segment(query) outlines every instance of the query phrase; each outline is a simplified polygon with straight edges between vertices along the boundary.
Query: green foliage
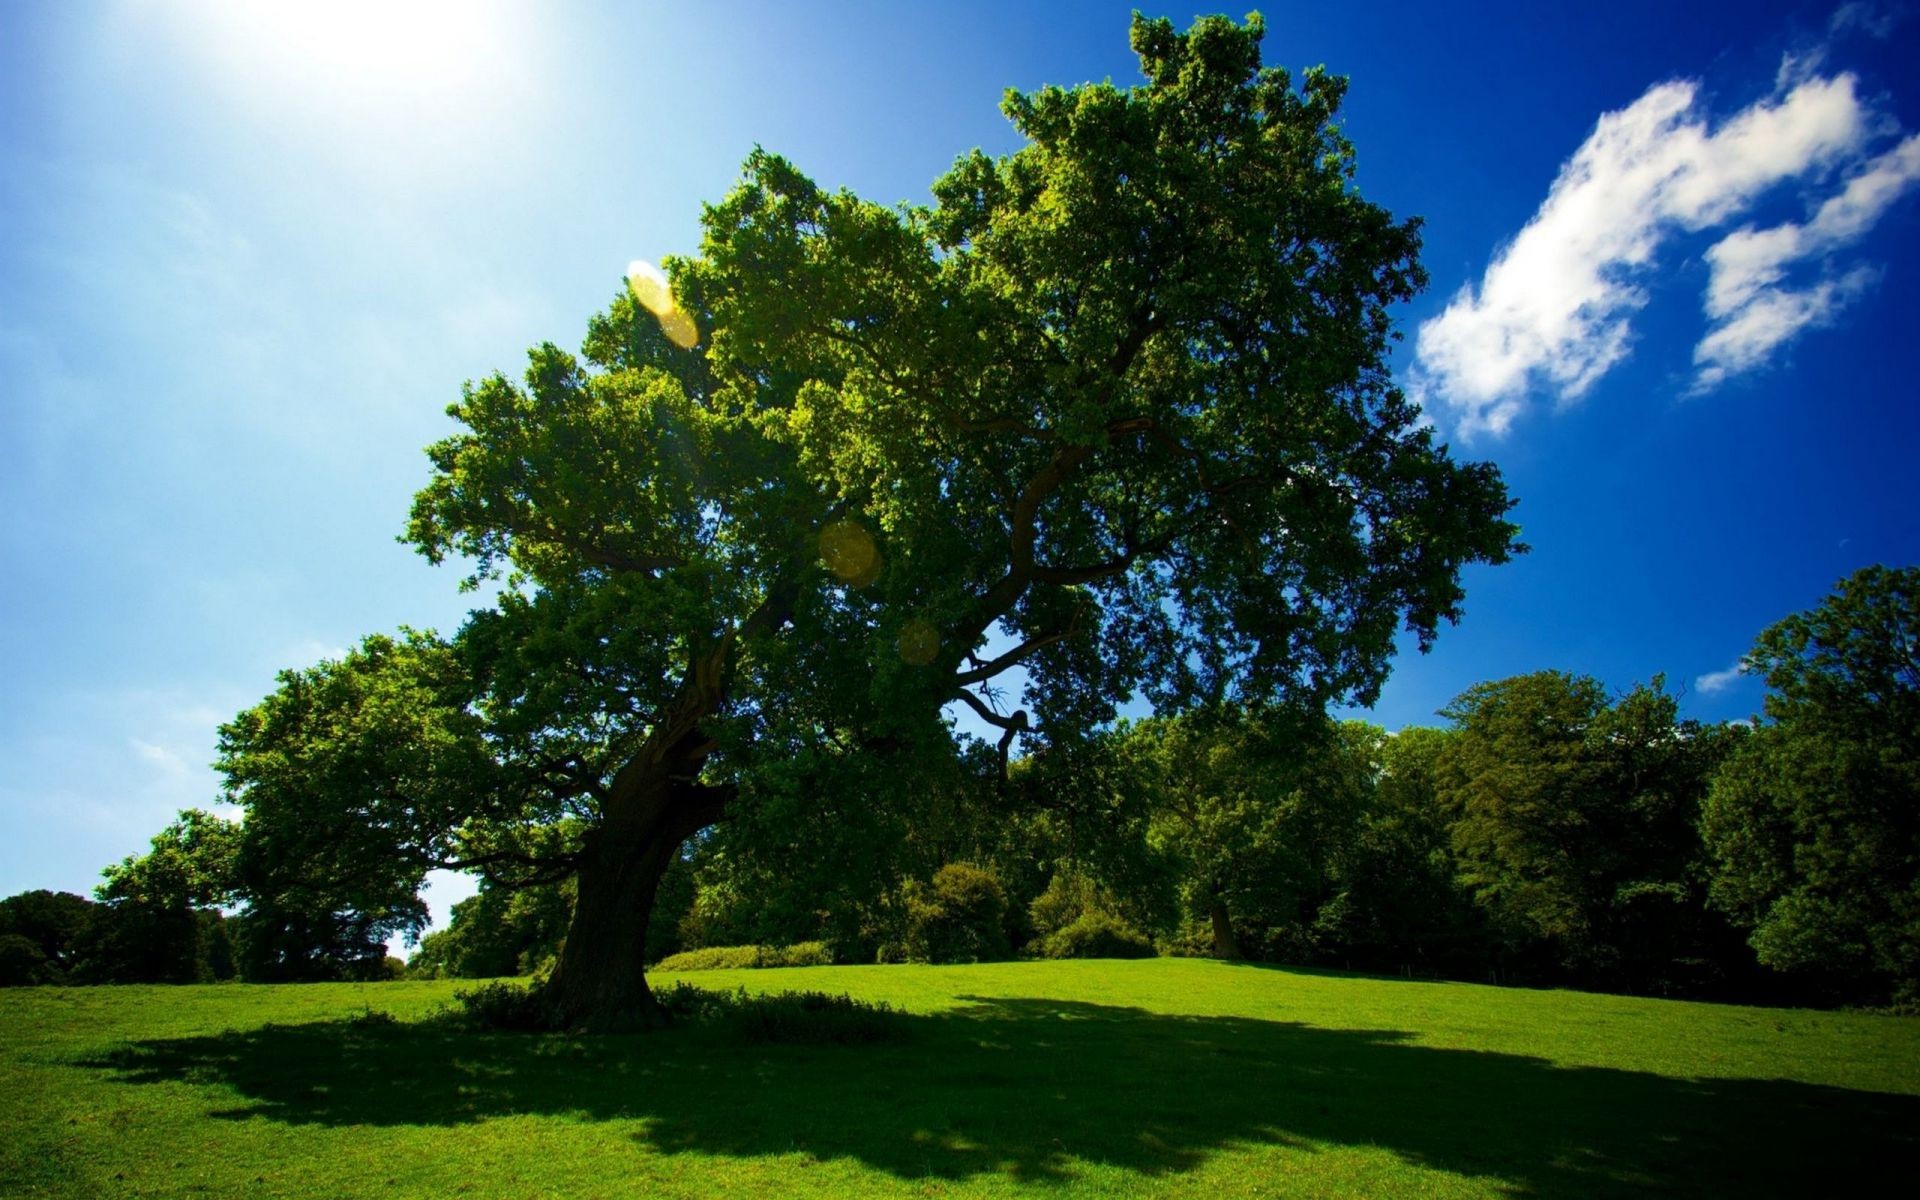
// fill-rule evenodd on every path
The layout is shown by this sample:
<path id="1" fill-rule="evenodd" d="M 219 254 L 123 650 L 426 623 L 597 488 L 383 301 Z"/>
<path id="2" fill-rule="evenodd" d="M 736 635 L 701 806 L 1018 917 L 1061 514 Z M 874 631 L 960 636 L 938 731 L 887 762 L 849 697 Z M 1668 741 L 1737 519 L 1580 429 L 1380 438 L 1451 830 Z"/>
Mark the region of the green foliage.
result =
<path id="1" fill-rule="evenodd" d="M 1768 680 L 1767 723 L 1744 740 L 1714 779 L 1702 826 L 1713 861 L 1713 902 L 1751 931 L 1751 943 L 1762 964 L 1827 984 L 1852 998 L 1920 999 L 1920 736 L 1920 568 L 1869 567 L 1840 582 L 1829 599 L 1762 632 L 1745 668 Z"/>
<path id="2" fill-rule="evenodd" d="M 730 993 L 697 988 L 682 982 L 660 993 L 661 1006 L 671 1018 L 715 1028 L 726 1037 L 748 1044 L 841 1045 L 902 1041 L 908 1036 L 909 1026 L 905 1012 L 886 1001 L 872 1001 L 814 991 L 785 991 L 755 995 L 742 988 Z"/>
<path id="3" fill-rule="evenodd" d="M 833 956 L 824 942 L 812 941 L 783 946 L 711 946 L 670 955 L 653 964 L 654 970 L 672 972 L 724 969 L 794 967 L 831 965 Z"/>
<path id="4" fill-rule="evenodd" d="M 1696 830 L 1709 776 L 1725 752 L 1726 737 L 1679 718 L 1660 677 L 1611 703 L 1597 680 L 1547 671 L 1475 686 L 1444 709 L 1456 728 L 1433 762 L 1437 800 L 1452 818 L 1451 835 L 1461 879 L 1489 914 L 1512 953 L 1542 955 L 1545 966 L 1585 979 L 1634 986 L 1667 986 L 1670 964 L 1698 957 L 1715 939 L 1698 876 L 1699 839 Z"/>
<path id="5" fill-rule="evenodd" d="M 404 629 L 399 637 L 371 636 L 339 660 L 279 674 L 279 689 L 220 728 L 218 768 L 225 778 L 226 799 L 245 810 L 230 887 L 246 903 L 244 955 L 248 978 L 285 980 L 377 976 L 390 936 L 418 934 L 428 919 L 418 892 L 426 871 L 473 851 L 461 841 L 470 823 L 510 801 L 512 790 L 481 737 L 481 721 L 468 707 L 475 685 L 455 650 L 430 633 Z"/>
<path id="6" fill-rule="evenodd" d="M 1357 723 L 1339 725 L 1301 711 L 1219 704 L 1178 716 L 1123 724 L 1115 733 L 1116 786 L 1135 794 L 1150 813 L 1146 830 L 1149 846 L 1178 872 L 1189 928 L 1206 930 L 1188 936 L 1224 958 L 1249 953 L 1286 961 L 1311 961 L 1316 951 L 1312 928 L 1319 910 L 1338 896 L 1342 865 L 1373 787 L 1373 757 L 1380 731 Z"/>
<path id="7" fill-rule="evenodd" d="M 76 894 L 41 889 L 23 892 L 0 901 L 0 937 L 19 938 L 25 945 L 8 942 L 7 965 L 0 973 L 10 986 L 28 983 L 58 983 L 76 964 L 78 953 L 91 924 L 93 905 Z"/>
<path id="8" fill-rule="evenodd" d="M 1097 909 L 1085 909 L 1069 923 L 1037 939 L 1029 948 L 1033 956 L 1043 958 L 1152 958 L 1156 952 L 1151 939 L 1112 913 Z"/>
<path id="9" fill-rule="evenodd" d="M 928 884 L 911 884 L 906 897 L 907 921 L 905 951 L 908 961 L 928 963 L 985 962 L 1008 958 L 1011 948 L 1004 924 L 1008 907 L 1001 881 L 989 871 L 973 864 L 951 863 L 937 870 Z"/>
<path id="10" fill-rule="evenodd" d="M 570 882 L 513 889 L 483 884 L 480 891 L 454 905 L 448 927 L 425 936 L 411 962 L 412 973 L 423 978 L 488 978 L 528 974 L 555 955 L 571 915 L 572 888 Z"/>
<path id="11" fill-rule="evenodd" d="M 1112 893 L 1084 871 L 1063 870 L 1056 873 L 1045 890 L 1027 906 L 1034 938 L 1022 949 L 1027 956 L 1045 958 L 1120 958 L 1149 957 L 1155 953 L 1151 939 L 1117 914 L 1118 903 Z"/>
<path id="12" fill-rule="evenodd" d="M 1321 928 L 1319 935 L 1336 949 L 1341 962 L 1366 969 L 1485 978 L 1491 943 L 1485 915 L 1461 881 L 1450 835 L 1450 813 L 1441 807 L 1435 784 L 1435 764 L 1453 734 L 1441 729 L 1408 727 L 1379 742 L 1379 775 L 1343 872 L 1342 904 L 1327 916 L 1339 918 L 1338 929 Z"/>
<path id="13" fill-rule="evenodd" d="M 197 809 L 188 809 L 152 839 L 147 855 L 131 856 L 105 870 L 85 931 L 76 947 L 75 982 L 201 982 L 231 978 L 237 973 L 236 932 L 216 907 L 230 902 L 235 893 L 240 826 Z"/>
<path id="14" fill-rule="evenodd" d="M 17 987 L 56 982 L 60 978 L 57 969 L 50 967 L 47 956 L 35 941 L 18 933 L 0 933 L 0 987 Z"/>
<path id="15" fill-rule="evenodd" d="M 1095 880 L 1083 871 L 1061 870 L 1053 876 L 1045 890 L 1030 903 L 1028 910 L 1031 927 L 1037 936 L 1045 937 L 1074 922 L 1085 912 L 1100 907 L 1107 898 Z"/>
<path id="16" fill-rule="evenodd" d="M 1295 77 L 1262 63 L 1259 18 L 1132 22 L 1144 82 L 1009 93 L 1003 106 L 1023 145 L 999 159 L 974 151 L 934 183 L 932 205 L 888 208 L 821 188 L 784 159 L 756 150 L 731 193 L 703 211 L 699 256 L 669 263 L 675 304 L 698 327 L 692 347 L 675 341 L 628 295 L 591 322 L 580 355 L 542 343 L 518 381 L 499 373 L 465 388 L 411 511 L 405 538 L 433 562 L 457 557 L 502 586 L 449 643 L 416 631 L 369 639 L 338 661 L 281 675 L 277 691 L 221 729 L 220 768 L 246 819 L 237 868 L 249 975 L 293 980 L 376 972 L 387 940 L 425 927 L 420 881 L 435 866 L 479 869 L 505 888 L 579 878 L 554 990 L 577 1019 L 643 1009 L 644 989 L 606 965 L 668 949 L 689 915 L 714 919 L 692 939 L 873 946 L 901 937 L 915 956 L 991 959 L 1009 952 L 1005 887 L 1018 883 L 1015 924 L 1054 862 L 1030 855 L 991 889 L 939 878 L 902 896 L 899 880 L 977 850 L 917 819 L 973 786 L 982 758 L 955 747 L 942 708 L 968 702 L 1002 730 L 995 767 L 1015 744 L 1064 756 L 1135 693 L 1169 709 L 1230 695 L 1303 707 L 1376 697 L 1403 629 L 1424 646 L 1460 612 L 1464 566 L 1505 561 L 1517 548 L 1505 488 L 1492 465 L 1455 462 L 1392 381 L 1392 309 L 1422 288 L 1418 227 L 1363 199 L 1338 117 L 1346 82 L 1317 69 Z M 725 818 L 735 896 L 700 890 L 649 930 L 653 891 L 684 842 Z M 992 680 L 1022 667 L 1029 710 L 994 712 Z M 1215 883 L 1252 902 L 1251 857 Z M 1326 857 L 1314 848 L 1288 867 L 1295 893 Z M 888 853 L 918 838 L 904 867 Z"/>
<path id="17" fill-rule="evenodd" d="M 580 355 L 541 344 L 518 381 L 498 374 L 465 388 L 413 508 L 406 537 L 433 562 L 460 556 L 505 586 L 457 639 L 474 691 L 428 687 L 413 708 L 432 715 L 362 766 L 381 784 L 366 832 L 333 831 L 362 871 L 286 907 L 351 909 L 405 931 L 420 867 L 458 840 L 468 861 L 517 861 L 540 873 L 581 870 L 581 898 L 557 975 L 571 996 L 600 996 L 590 974 L 648 913 L 620 882 L 723 816 L 751 825 L 732 846 L 739 879 L 823 881 L 845 894 L 808 906 L 800 882 L 762 909 L 775 929 L 710 928 L 712 940 L 879 942 L 899 869 L 843 845 L 897 845 L 907 821 L 887 809 L 955 759 L 942 707 L 960 698 L 1031 749 L 1066 746 L 1100 725 L 1130 693 L 1173 707 L 1228 693 L 1307 704 L 1376 696 L 1402 628 L 1424 645 L 1460 611 L 1465 564 L 1504 561 L 1516 548 L 1505 488 L 1491 465 L 1455 462 L 1391 381 L 1392 308 L 1423 286 L 1417 227 L 1362 199 L 1338 114 L 1346 83 L 1317 69 L 1295 78 L 1261 63 L 1262 24 L 1204 18 L 1187 31 L 1137 18 L 1131 33 L 1146 82 L 1009 94 L 1003 108 L 1025 144 L 1000 159 L 972 152 L 934 184 L 932 206 L 888 208 L 821 188 L 785 159 L 755 151 L 731 193 L 703 211 L 699 256 L 668 263 L 675 303 L 699 328 L 692 348 L 669 342 L 650 313 L 624 295 L 591 324 Z M 382 671 L 345 668 L 351 688 L 349 734 L 388 720 Z M 465 718 L 481 721 L 508 786 L 473 786 Z M 993 714 L 979 690 L 1016 665 L 1026 670 L 1029 711 Z M 565 814 L 603 836 L 530 855 L 521 842 Z M 325 750 L 308 805 L 340 814 L 352 792 Z M 942 954 L 1003 954 L 981 925 L 979 944 L 922 948 Z M 938 924 L 947 901 L 922 895 L 919 925 Z M 990 661 L 979 657 L 997 633 L 1013 647 Z M 407 642 L 391 652 L 431 660 L 433 648 Z"/>
<path id="18" fill-rule="evenodd" d="M 156 909 L 216 907 L 232 900 L 237 884 L 241 831 L 239 825 L 197 809 L 187 809 L 153 839 L 148 855 L 127 858 L 104 871 L 105 880 L 96 890 L 97 898 L 106 904 L 129 903 Z"/>
<path id="19" fill-rule="evenodd" d="M 558 1015 L 538 987 L 496 980 L 473 988 L 456 990 L 452 995 L 467 1023 L 476 1029 L 507 1032 L 544 1032 L 560 1027 Z"/>

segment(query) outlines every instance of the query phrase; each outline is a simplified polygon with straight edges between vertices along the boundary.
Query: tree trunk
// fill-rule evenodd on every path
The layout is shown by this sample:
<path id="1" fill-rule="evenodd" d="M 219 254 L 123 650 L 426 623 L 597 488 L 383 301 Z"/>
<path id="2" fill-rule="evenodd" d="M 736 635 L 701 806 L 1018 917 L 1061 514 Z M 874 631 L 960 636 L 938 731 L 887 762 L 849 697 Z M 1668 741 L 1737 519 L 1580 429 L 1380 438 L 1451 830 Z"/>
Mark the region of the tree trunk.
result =
<path id="1" fill-rule="evenodd" d="M 1239 960 L 1242 955 L 1233 931 L 1229 912 L 1216 885 L 1210 898 L 1209 911 L 1212 928 L 1214 956 L 1221 959 Z"/>
<path id="2" fill-rule="evenodd" d="M 673 780 L 666 764 L 649 765 L 634 802 L 622 805 L 591 836 L 578 872 L 576 905 L 555 971 L 544 992 L 563 1028 L 579 1032 L 615 1032 L 665 1024 L 665 1014 L 645 981 L 645 942 L 659 883 L 685 839 L 719 820 L 724 803 L 721 790 Z"/>

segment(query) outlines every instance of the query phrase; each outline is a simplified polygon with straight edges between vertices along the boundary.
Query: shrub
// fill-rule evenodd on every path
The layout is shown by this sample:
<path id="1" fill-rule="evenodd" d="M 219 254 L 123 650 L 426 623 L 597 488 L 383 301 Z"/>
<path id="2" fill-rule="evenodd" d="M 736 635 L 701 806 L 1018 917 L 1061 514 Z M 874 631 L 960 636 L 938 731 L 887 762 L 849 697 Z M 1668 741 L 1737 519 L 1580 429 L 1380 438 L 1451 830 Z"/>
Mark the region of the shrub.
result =
<path id="1" fill-rule="evenodd" d="M 1010 948 L 1004 926 L 1007 902 L 999 880 L 989 871 L 971 864 L 957 863 L 940 867 L 929 885 L 911 885 L 907 896 L 908 922 L 905 951 L 911 961 L 941 963 L 991 961 L 1008 957 Z"/>
<path id="2" fill-rule="evenodd" d="M 832 965 L 834 958 L 826 943 L 819 941 L 809 941 L 792 944 L 779 950 L 781 960 L 778 965 L 792 967 Z"/>
<path id="3" fill-rule="evenodd" d="M 1046 889 L 1029 904 L 1029 918 L 1037 938 L 1043 939 L 1070 924 L 1089 908 L 1096 906 L 1094 885 L 1086 876 L 1063 869 L 1052 876 Z"/>
<path id="4" fill-rule="evenodd" d="M 349 1018 L 349 1023 L 358 1029 L 367 1030 L 389 1030 L 398 1028 L 400 1021 L 388 1011 L 374 1009 L 370 1004 L 363 1006 L 363 1011 Z"/>
<path id="5" fill-rule="evenodd" d="M 1087 909 L 1069 924 L 1036 941 L 1033 948 L 1040 958 L 1142 958 L 1155 956 L 1154 944 L 1147 936 L 1112 914 L 1096 909 Z"/>
<path id="6" fill-rule="evenodd" d="M 909 1031 L 905 1013 L 884 1002 L 874 1003 L 813 991 L 750 995 L 743 988 L 727 994 L 679 983 L 658 993 L 659 1002 L 672 1019 L 710 1026 L 727 1036 L 753 1044 L 859 1044 L 903 1039 Z"/>
<path id="7" fill-rule="evenodd" d="M 661 971 L 693 971 L 723 969 L 755 968 L 763 965 L 764 949 L 759 945 L 706 947 L 670 955 L 654 964 L 654 969 Z"/>
<path id="8" fill-rule="evenodd" d="M 477 1028 L 489 1030 L 529 1032 L 557 1028 L 558 1021 L 537 990 L 506 981 L 493 981 L 472 989 L 455 991 L 454 998 L 462 1006 L 466 1020 Z"/>
<path id="9" fill-rule="evenodd" d="M 667 956 L 654 965 L 653 969 L 666 972 L 830 965 L 834 960 L 825 942 L 811 941 L 783 947 L 750 945 L 740 946 L 707 947 Z"/>

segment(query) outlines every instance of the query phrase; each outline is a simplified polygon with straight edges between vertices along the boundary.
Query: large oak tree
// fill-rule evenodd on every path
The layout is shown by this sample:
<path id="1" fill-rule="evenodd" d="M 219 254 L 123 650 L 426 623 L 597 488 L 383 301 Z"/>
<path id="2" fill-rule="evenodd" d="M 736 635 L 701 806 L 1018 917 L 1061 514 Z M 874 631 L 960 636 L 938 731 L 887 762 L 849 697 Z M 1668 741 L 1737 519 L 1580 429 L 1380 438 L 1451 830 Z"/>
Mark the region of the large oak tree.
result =
<path id="1" fill-rule="evenodd" d="M 569 1026 L 607 1029 L 652 1017 L 641 952 L 656 885 L 683 840 L 749 803 L 805 823 L 822 802 L 871 808 L 953 753 L 943 709 L 963 703 L 1001 731 L 1000 747 L 1101 724 L 1130 692 L 1170 709 L 1225 695 L 1310 703 L 1375 695 L 1403 627 L 1425 646 L 1441 621 L 1458 617 L 1464 564 L 1503 561 L 1515 546 L 1506 491 L 1491 465 L 1455 462 L 1391 382 L 1391 306 L 1421 288 L 1417 221 L 1398 220 L 1356 192 L 1353 151 L 1334 122 L 1346 82 L 1315 69 L 1296 79 L 1260 63 L 1261 22 L 1203 18 L 1188 31 L 1136 17 L 1131 33 L 1146 82 L 1009 93 L 1003 109 L 1027 143 L 1007 157 L 967 154 L 933 186 L 933 205 L 890 209 L 817 186 L 784 159 L 756 150 L 734 192 L 704 212 L 700 254 L 671 262 L 671 308 L 647 279 L 593 322 L 581 356 L 541 345 L 522 380 L 481 380 L 449 411 L 465 428 L 430 449 L 434 475 L 417 499 L 407 537 L 431 559 L 464 558 L 502 590 L 457 638 L 502 776 L 469 822 L 421 821 L 405 851 L 411 862 L 481 862 L 538 876 L 576 872 L 578 904 L 546 998 Z M 1026 672 L 1027 708 L 1007 712 L 992 683 L 1016 665 Z"/>

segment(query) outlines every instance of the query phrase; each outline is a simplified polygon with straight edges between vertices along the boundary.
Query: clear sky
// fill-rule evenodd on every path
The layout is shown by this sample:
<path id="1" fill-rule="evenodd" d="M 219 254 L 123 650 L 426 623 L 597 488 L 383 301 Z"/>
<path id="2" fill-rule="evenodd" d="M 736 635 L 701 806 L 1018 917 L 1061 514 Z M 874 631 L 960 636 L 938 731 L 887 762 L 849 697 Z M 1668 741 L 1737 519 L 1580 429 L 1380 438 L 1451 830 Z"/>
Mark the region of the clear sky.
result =
<path id="1" fill-rule="evenodd" d="M 214 727 L 270 690 L 275 676 L 403 623 L 453 630 L 471 598 L 394 539 L 463 379 L 517 366 L 532 343 L 578 344 L 588 317 L 616 293 L 627 261 L 695 250 L 699 203 L 722 196 L 755 143 L 786 155 L 821 182 L 885 201 L 916 201 L 961 151 L 1015 145 L 996 105 L 1004 88 L 1138 77 L 1125 37 L 1130 4 L 602 4 L 23 0 L 0 6 L 0 896 L 36 886 L 87 892 L 104 864 L 136 851 L 181 807 L 215 804 Z M 1620 689 L 1664 671 L 1693 717 L 1734 719 L 1759 707 L 1759 684 L 1729 671 L 1765 624 L 1813 604 L 1858 566 L 1920 562 L 1920 404 L 1904 358 L 1920 331 L 1920 15 L 1886 3 L 1523 3 L 1291 4 L 1269 13 L 1268 62 L 1326 66 L 1353 79 L 1346 119 L 1368 198 L 1425 219 L 1430 292 L 1404 308 L 1398 370 L 1457 452 L 1501 464 L 1532 554 L 1469 576 L 1466 619 L 1427 656 L 1406 653 L 1372 718 L 1391 728 L 1422 722 L 1470 683 L 1548 667 L 1591 674 Z M 1202 8 L 1149 9 L 1183 24 Z M 462 887 L 436 887 L 436 918 Z"/>

